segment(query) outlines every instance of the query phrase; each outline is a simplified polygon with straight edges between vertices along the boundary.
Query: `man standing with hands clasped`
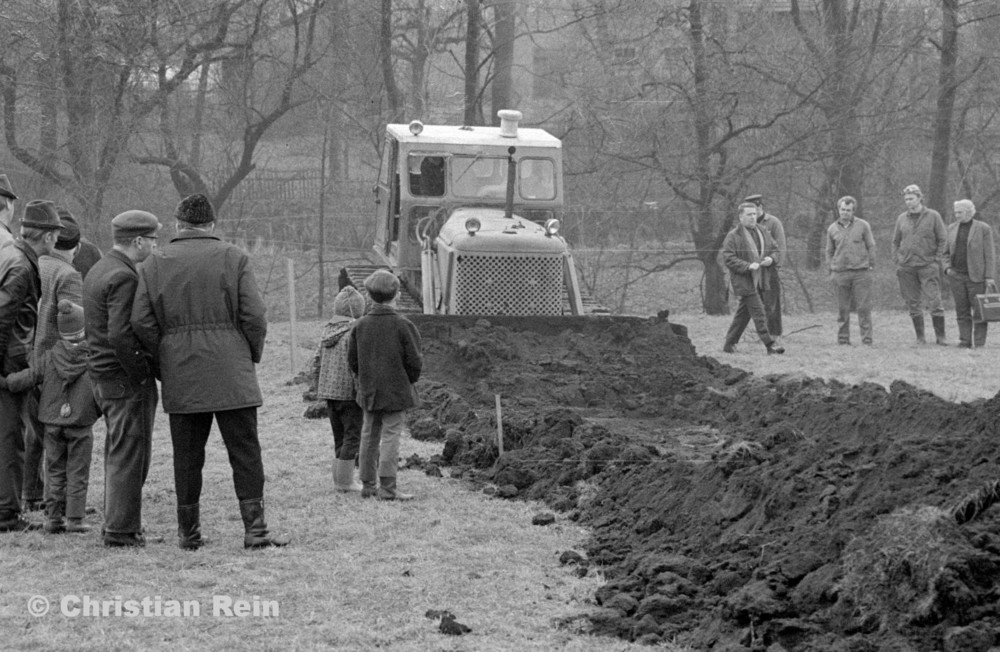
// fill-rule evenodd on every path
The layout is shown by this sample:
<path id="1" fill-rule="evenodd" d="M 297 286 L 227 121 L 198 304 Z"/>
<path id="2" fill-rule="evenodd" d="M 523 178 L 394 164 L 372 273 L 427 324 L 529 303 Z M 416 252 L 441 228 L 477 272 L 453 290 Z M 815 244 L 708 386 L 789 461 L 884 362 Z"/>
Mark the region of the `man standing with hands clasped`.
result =
<path id="1" fill-rule="evenodd" d="M 257 548 L 288 545 L 289 537 L 270 535 L 264 517 L 263 493 L 265 480 L 257 427 L 257 408 L 263 403 L 254 365 L 261 360 L 266 332 L 265 307 L 250 266 L 249 255 L 215 235 L 215 212 L 207 197 L 197 193 L 182 200 L 176 209 L 177 235 L 143 264 L 131 322 L 138 336 L 157 361 L 161 379 L 164 411 L 169 415 L 177 505 L 179 548 L 193 551 L 204 545 L 200 522 L 200 498 L 206 445 L 214 417 L 227 451 L 245 531 L 244 547 Z"/>
<path id="2" fill-rule="evenodd" d="M 948 278 L 955 303 L 959 336 L 959 348 L 980 348 L 985 345 L 988 325 L 981 317 L 975 296 L 989 291 L 996 292 L 995 254 L 992 229 L 986 222 L 973 219 L 976 211 L 972 200 L 962 199 L 954 203 L 955 220 L 947 227 L 947 243 L 944 258 L 945 272 Z"/>
<path id="3" fill-rule="evenodd" d="M 734 293 L 739 297 L 739 304 L 725 339 L 723 351 L 732 354 L 748 323 L 752 318 L 759 337 L 766 347 L 768 354 L 784 354 L 784 348 L 776 343 L 769 332 L 760 292 L 768 290 L 768 276 L 763 272 L 774 263 L 773 255 L 776 249 L 773 239 L 758 227 L 756 204 L 745 202 L 739 205 L 739 224 L 728 233 L 723 244 L 723 260 L 729 272 Z"/>

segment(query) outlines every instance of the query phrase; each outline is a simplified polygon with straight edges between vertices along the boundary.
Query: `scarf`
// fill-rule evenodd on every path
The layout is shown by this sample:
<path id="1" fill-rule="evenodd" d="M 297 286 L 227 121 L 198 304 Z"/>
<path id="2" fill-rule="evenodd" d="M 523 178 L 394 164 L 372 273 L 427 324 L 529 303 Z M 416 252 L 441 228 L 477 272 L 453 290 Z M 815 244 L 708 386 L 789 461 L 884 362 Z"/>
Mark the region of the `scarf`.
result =
<path id="1" fill-rule="evenodd" d="M 752 230 L 756 231 L 757 238 L 755 239 L 749 228 L 741 226 L 745 240 L 752 255 L 752 260 L 749 262 L 755 262 L 759 264 L 763 256 L 763 238 L 758 227 L 755 225 Z M 759 267 L 751 272 L 755 288 L 762 289 L 762 268 Z"/>

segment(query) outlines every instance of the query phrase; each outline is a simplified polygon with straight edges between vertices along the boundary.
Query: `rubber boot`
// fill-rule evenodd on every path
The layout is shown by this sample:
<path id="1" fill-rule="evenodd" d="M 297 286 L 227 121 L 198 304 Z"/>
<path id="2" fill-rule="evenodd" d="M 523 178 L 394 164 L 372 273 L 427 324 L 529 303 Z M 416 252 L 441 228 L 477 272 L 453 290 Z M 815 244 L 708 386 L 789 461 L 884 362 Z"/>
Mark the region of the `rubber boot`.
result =
<path id="1" fill-rule="evenodd" d="M 46 506 L 46 521 L 43 526 L 44 531 L 49 534 L 56 534 L 66 532 L 64 517 L 65 511 L 65 502 L 51 500 Z"/>
<path id="2" fill-rule="evenodd" d="M 255 549 L 269 547 L 280 547 L 288 545 L 290 538 L 286 536 L 273 536 L 269 534 L 264 515 L 263 499 L 259 498 L 240 501 L 239 506 L 245 529 L 244 548 Z"/>
<path id="3" fill-rule="evenodd" d="M 345 460 L 335 459 L 333 463 L 333 472 L 334 490 L 342 492 L 360 492 L 363 488 L 362 484 L 354 479 L 354 460 Z"/>
<path id="4" fill-rule="evenodd" d="M 414 496 L 410 494 L 399 492 L 396 487 L 396 477 L 386 477 L 384 476 L 379 478 L 379 487 L 377 496 L 380 500 L 393 501 L 408 501 L 413 500 Z"/>
<path id="5" fill-rule="evenodd" d="M 85 524 L 82 517 L 67 517 L 66 533 L 70 533 L 83 534 L 91 532 L 91 527 Z"/>
<path id="6" fill-rule="evenodd" d="M 944 346 L 948 346 L 945 337 L 945 318 L 943 315 L 937 316 L 932 315 L 932 322 L 936 340 L 936 344 Z"/>
<path id="7" fill-rule="evenodd" d="M 988 328 L 988 322 L 973 322 L 973 346 L 976 348 L 981 348 L 985 346 Z"/>
<path id="8" fill-rule="evenodd" d="M 924 321 L 923 315 L 911 316 L 916 336 L 916 340 L 918 344 L 925 344 L 926 342 L 925 336 Z"/>
<path id="9" fill-rule="evenodd" d="M 196 550 L 203 546 L 206 542 L 201 535 L 200 524 L 200 505 L 196 503 L 192 505 L 177 506 L 178 530 L 178 537 L 179 547 L 184 550 Z"/>

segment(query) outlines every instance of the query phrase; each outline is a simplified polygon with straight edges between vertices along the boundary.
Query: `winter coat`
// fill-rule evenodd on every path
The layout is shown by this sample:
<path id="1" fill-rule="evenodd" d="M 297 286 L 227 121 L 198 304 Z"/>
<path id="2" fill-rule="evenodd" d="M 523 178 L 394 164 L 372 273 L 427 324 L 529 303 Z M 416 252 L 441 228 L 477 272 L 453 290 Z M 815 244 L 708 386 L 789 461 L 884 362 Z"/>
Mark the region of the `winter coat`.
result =
<path id="1" fill-rule="evenodd" d="M 41 383 L 41 390 L 38 408 L 38 420 L 44 424 L 77 427 L 93 425 L 101 414 L 95 400 L 87 362 L 89 350 L 86 342 L 74 345 L 60 339 L 43 354 L 33 366 L 7 377 L 8 389 L 13 392 L 22 392 Z M 63 407 L 69 405 L 68 415 Z"/>
<path id="2" fill-rule="evenodd" d="M 742 225 L 738 225 L 727 234 L 723 243 L 723 261 L 730 274 L 730 279 L 734 293 L 738 296 L 748 296 L 757 292 L 752 273 L 748 266 L 755 261 L 756 252 L 752 251 L 747 243 L 745 234 L 746 230 Z M 763 251 L 760 257 L 775 256 L 776 248 L 774 240 L 764 231 L 757 226 L 752 227 L 759 233 L 763 241 Z M 767 268 L 761 267 L 762 284 L 759 290 L 763 291 L 770 288 L 769 274 Z"/>
<path id="3" fill-rule="evenodd" d="M 34 354 L 37 359 L 60 339 L 58 328 L 58 304 L 61 299 L 67 299 L 82 307 L 82 276 L 69 262 L 57 256 L 42 255 L 39 259 L 39 266 L 41 282 L 41 295 L 38 311 L 38 320 L 34 344 Z"/>
<path id="4" fill-rule="evenodd" d="M 37 309 L 40 296 L 40 281 L 37 255 L 26 242 L 19 240 L 0 249 L 0 374 L 6 374 L 26 368 L 29 364 L 37 319 Z"/>
<path id="5" fill-rule="evenodd" d="M 375 303 L 366 315 L 357 321 L 350 336 L 348 352 L 348 361 L 351 371 L 357 376 L 357 403 L 368 412 L 382 411 L 387 412 L 403 411 L 419 404 L 413 384 L 419 379 L 422 367 L 421 342 L 419 333 L 413 323 L 397 313 L 391 306 Z"/>
<path id="6" fill-rule="evenodd" d="M 924 207 L 919 215 L 913 216 L 907 211 L 897 217 L 893 233 L 892 246 L 894 261 L 898 267 L 921 267 L 939 263 L 944 253 L 947 242 L 947 236 L 944 223 L 938 211 Z"/>
<path id="7" fill-rule="evenodd" d="M 786 262 L 787 250 L 787 245 L 785 233 L 782 223 L 777 217 L 766 212 L 763 216 L 758 219 L 757 224 L 761 230 L 771 236 L 775 244 L 775 250 L 772 256 L 774 263 L 773 267 L 780 267 Z"/>
<path id="8" fill-rule="evenodd" d="M 83 285 L 83 303 L 86 335 L 90 352 L 89 367 L 96 390 L 105 398 L 121 398 L 134 395 L 139 386 L 153 381 L 152 358 L 143 348 L 130 324 L 131 311 L 138 281 L 136 265 L 124 252 L 112 249 L 91 269 Z"/>
<path id="9" fill-rule="evenodd" d="M 327 400 L 355 400 L 357 393 L 355 382 L 348 363 L 348 345 L 350 333 L 356 321 L 348 317 L 335 315 L 324 327 L 322 338 L 313 357 L 313 372 L 317 390 L 317 398 Z"/>
<path id="10" fill-rule="evenodd" d="M 250 266 L 249 256 L 239 248 L 210 233 L 195 229 L 183 230 L 141 264 L 139 285 L 132 314 L 132 324 L 143 345 L 154 354 L 160 372 L 163 409 L 166 413 L 189 414 L 223 411 L 260 406 L 262 399 L 254 365 L 261 360 L 266 334 L 265 307 Z"/>
<path id="11" fill-rule="evenodd" d="M 987 223 L 973 219 L 970 228 L 967 241 L 966 260 L 968 271 L 969 281 L 976 283 L 983 283 L 987 278 L 996 280 L 995 252 L 992 229 Z M 951 266 L 953 256 L 955 252 L 957 236 L 960 223 L 954 222 L 947 226 L 947 243 L 944 258 L 944 265 L 946 273 Z"/>

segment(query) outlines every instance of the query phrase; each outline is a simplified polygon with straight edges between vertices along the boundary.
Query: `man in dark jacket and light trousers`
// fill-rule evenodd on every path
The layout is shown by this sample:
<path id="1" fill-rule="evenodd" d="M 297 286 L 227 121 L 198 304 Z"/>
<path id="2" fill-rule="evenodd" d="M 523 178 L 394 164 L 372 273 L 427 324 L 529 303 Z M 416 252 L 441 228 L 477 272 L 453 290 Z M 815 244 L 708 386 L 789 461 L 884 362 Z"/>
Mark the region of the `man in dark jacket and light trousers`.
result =
<path id="1" fill-rule="evenodd" d="M 155 251 L 160 224 L 153 214 L 139 210 L 128 210 L 112 219 L 113 248 L 94 265 L 83 284 L 83 299 L 86 335 L 90 353 L 88 365 L 96 401 L 104 416 L 107 429 L 104 455 L 105 482 L 103 544 L 110 547 L 140 547 L 145 545 L 141 514 L 142 489 L 150 467 L 153 427 L 158 397 L 151 356 L 145 352 L 130 325 L 131 312 L 138 280 L 137 265 Z"/>
<path id="2" fill-rule="evenodd" d="M 254 367 L 261 359 L 266 333 L 265 309 L 246 252 L 214 235 L 215 213 L 207 197 L 195 193 L 181 201 L 176 211 L 177 235 L 143 264 L 132 316 L 132 326 L 148 351 L 154 354 L 160 373 L 164 411 L 169 415 L 177 499 L 179 546 L 190 551 L 202 546 L 199 504 L 206 444 L 214 416 L 228 453 L 245 533 L 244 546 L 250 548 L 287 545 L 289 538 L 270 535 L 265 522 L 263 503 L 264 474 L 257 428 L 257 407 L 263 403 Z"/>

